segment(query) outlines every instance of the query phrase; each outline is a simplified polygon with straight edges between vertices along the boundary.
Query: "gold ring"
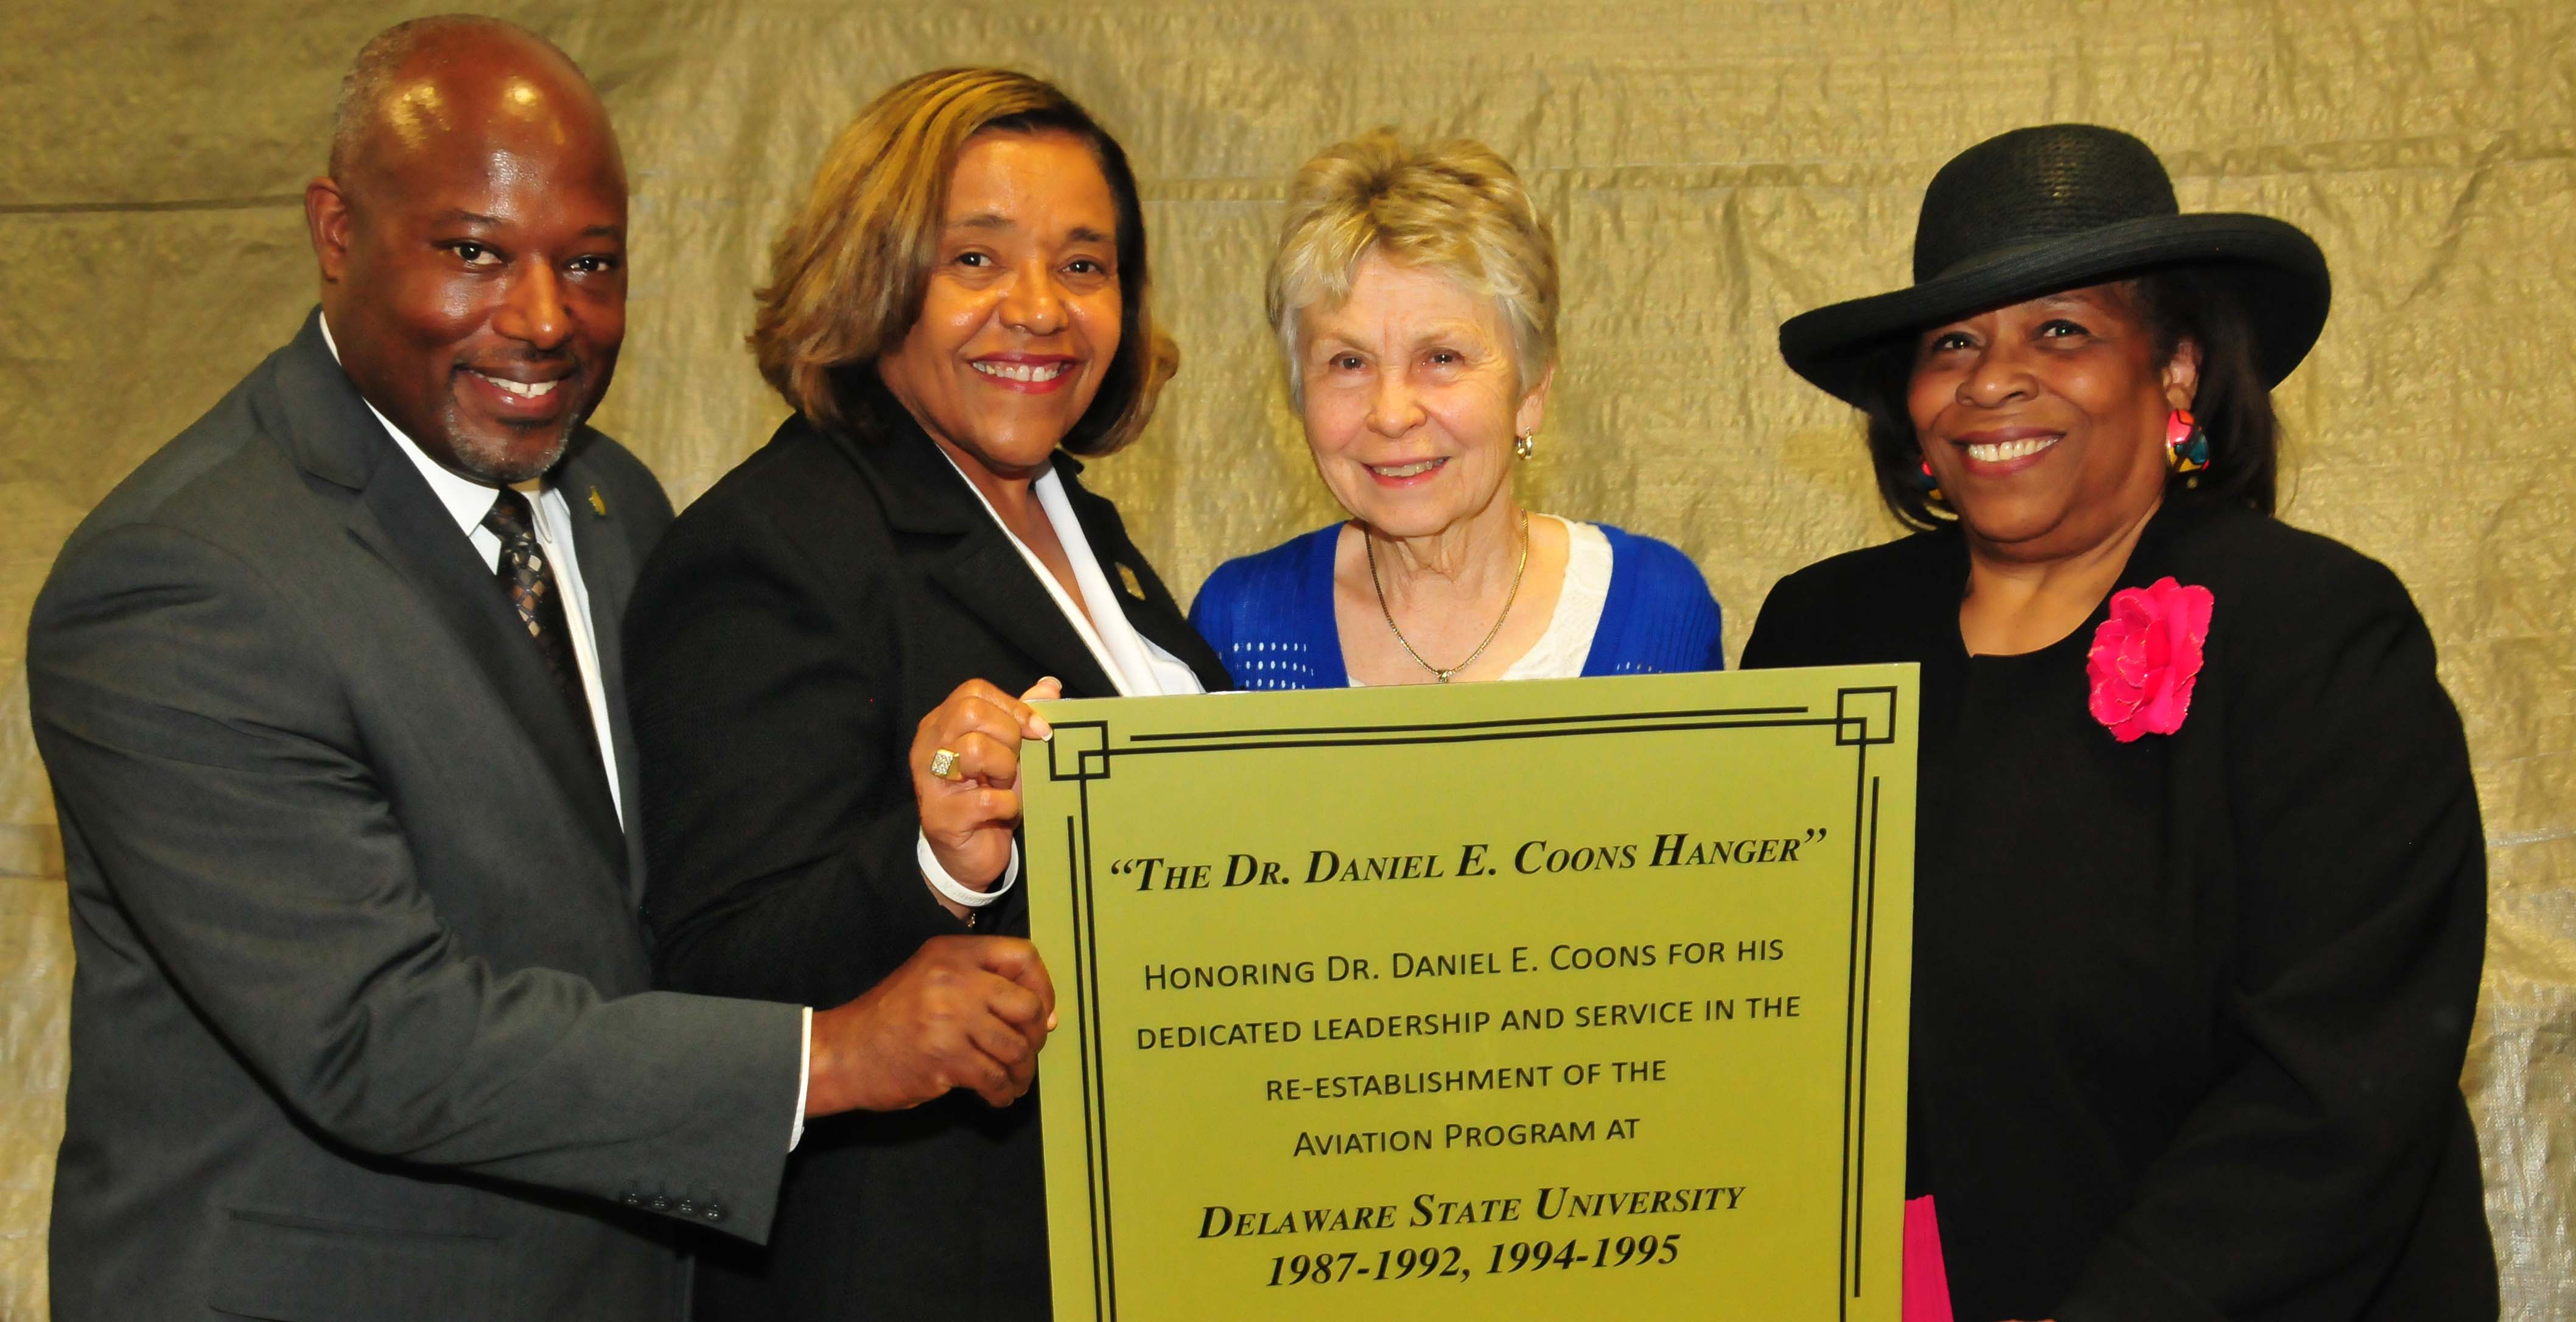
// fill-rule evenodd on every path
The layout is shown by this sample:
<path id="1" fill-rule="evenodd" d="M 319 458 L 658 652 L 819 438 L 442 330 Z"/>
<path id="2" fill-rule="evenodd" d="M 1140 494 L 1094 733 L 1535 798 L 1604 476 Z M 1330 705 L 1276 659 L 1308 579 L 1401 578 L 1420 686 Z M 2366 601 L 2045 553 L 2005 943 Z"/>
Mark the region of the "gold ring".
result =
<path id="1" fill-rule="evenodd" d="M 951 749 L 941 748 L 936 750 L 928 765 L 928 770 L 931 775 L 938 778 L 952 780 L 956 779 L 955 770 L 960 755 Z"/>

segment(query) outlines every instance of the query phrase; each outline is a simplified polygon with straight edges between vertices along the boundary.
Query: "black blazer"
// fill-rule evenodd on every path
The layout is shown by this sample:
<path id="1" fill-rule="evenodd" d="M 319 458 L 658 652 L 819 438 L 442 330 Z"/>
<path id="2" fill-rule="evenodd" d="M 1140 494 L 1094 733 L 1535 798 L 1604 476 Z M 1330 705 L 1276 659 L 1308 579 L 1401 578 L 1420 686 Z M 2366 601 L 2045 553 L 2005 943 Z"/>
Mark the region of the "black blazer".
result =
<path id="1" fill-rule="evenodd" d="M 1907 660 L 1923 665 L 1909 1149 L 1909 1192 L 1934 1195 L 1959 1317 L 2418 1322 L 2493 1320 L 2499 1306 L 2475 1139 L 2458 1086 L 2483 957 L 2485 854 L 2462 727 L 2436 676 L 2433 644 L 2405 589 L 2387 569 L 2338 544 L 2242 509 L 2168 505 L 2141 536 L 2117 587 L 2141 587 L 2167 576 L 2213 593 L 2203 664 L 2180 729 L 2121 744 L 2087 710 L 2086 653 L 2108 603 L 2060 643 L 2023 656 L 1967 657 L 1957 627 L 1968 554 L 1955 528 L 1841 556 L 1797 572 L 1772 591 L 1743 656 L 1747 668 Z"/>
<path id="2" fill-rule="evenodd" d="M 643 570 L 627 623 L 630 700 L 643 763 L 650 882 L 646 906 L 665 985 L 834 1006 L 873 987 L 931 937 L 966 930 L 927 891 L 914 861 L 918 819 L 906 759 L 919 720 L 970 677 L 1015 693 L 1052 674 L 1070 697 L 1115 696 L 1115 690 L 1034 573 L 958 473 L 898 408 L 889 423 L 860 436 L 794 418 L 680 517 Z M 1042 1177 L 1035 1095 L 999 1112 L 962 1092 L 907 1113 L 831 1117 L 810 1125 L 791 1164 L 770 1249 L 762 1254 L 711 1243 L 700 1268 L 700 1318 L 1042 1318 L 1048 1311 Z M 1123 601 L 1137 631 L 1190 665 L 1209 689 L 1227 686 L 1226 674 L 1128 537 L 1113 505 L 1081 488 L 1072 458 L 1054 461 L 1091 548 L 1110 577 L 1142 589 Z M 981 916 L 978 930 L 1027 934 L 1026 883 Z"/>

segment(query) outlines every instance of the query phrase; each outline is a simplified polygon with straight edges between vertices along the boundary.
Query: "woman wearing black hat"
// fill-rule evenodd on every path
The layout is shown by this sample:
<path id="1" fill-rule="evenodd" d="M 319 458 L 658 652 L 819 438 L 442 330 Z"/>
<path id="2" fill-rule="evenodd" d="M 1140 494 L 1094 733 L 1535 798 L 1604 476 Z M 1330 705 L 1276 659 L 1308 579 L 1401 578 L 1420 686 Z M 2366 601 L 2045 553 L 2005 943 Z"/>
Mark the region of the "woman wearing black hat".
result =
<path id="1" fill-rule="evenodd" d="M 2065 124 L 2004 134 L 1953 159 L 1926 190 L 1911 288 L 1809 312 L 1782 326 L 1782 353 L 1803 377 L 1863 410 L 1881 494 L 1917 535 L 1807 567 L 1773 590 L 1743 657 L 1747 667 L 1917 661 L 1923 688 L 1909 1193 L 1934 1196 L 1958 1316 L 1988 1319 L 2493 1319 L 2499 1308 L 2475 1140 L 2457 1084 L 2477 991 L 2484 930 L 2484 848 L 2464 741 L 2422 620 L 2393 574 L 2347 547 L 2275 522 L 2276 428 L 2268 390 L 2297 365 L 2323 327 L 2330 287 L 2322 254 L 2296 228 L 2260 216 L 2179 214 L 2167 173 L 2142 142 L 2107 129 Z"/>

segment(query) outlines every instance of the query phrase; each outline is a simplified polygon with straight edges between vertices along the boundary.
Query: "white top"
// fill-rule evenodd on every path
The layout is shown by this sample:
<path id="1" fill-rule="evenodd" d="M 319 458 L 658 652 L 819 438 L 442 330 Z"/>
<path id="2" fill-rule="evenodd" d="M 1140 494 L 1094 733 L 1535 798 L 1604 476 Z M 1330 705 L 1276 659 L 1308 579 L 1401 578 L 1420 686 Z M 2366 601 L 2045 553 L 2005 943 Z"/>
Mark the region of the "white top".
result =
<path id="1" fill-rule="evenodd" d="M 1596 525 L 1549 515 L 1536 515 L 1562 523 L 1568 533 L 1568 558 L 1562 584 L 1546 630 L 1530 649 L 1512 663 L 1499 678 L 1509 680 L 1579 677 L 1582 673 L 1606 602 L 1614 561 L 1606 537 Z M 1354 676 L 1348 681 L 1353 688 L 1367 686 Z"/>
<path id="2" fill-rule="evenodd" d="M 1613 570 L 1612 552 L 1605 535 L 1594 524 L 1558 518 L 1568 532 L 1568 558 L 1564 578 L 1547 630 L 1537 642 L 1504 672 L 1502 679 L 1570 678 L 1582 675 L 1606 601 Z"/>

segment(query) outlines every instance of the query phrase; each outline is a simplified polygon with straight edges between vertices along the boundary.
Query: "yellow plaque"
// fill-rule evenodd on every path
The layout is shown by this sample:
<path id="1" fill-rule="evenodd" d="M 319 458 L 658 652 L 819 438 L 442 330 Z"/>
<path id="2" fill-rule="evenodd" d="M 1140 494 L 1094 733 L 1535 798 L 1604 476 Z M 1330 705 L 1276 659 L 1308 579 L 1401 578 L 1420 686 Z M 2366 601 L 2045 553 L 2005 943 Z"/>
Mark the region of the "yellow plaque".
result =
<path id="1" fill-rule="evenodd" d="M 1061 1025 L 1041 1059 L 1053 1292 L 1059 1320 L 1751 1317 L 1769 1322 L 1896 1322 L 1899 1306 L 1916 750 L 1915 668 L 1897 666 L 1049 703 L 1052 742 L 1025 750 L 1026 850 L 1034 932 L 1058 988 Z"/>

